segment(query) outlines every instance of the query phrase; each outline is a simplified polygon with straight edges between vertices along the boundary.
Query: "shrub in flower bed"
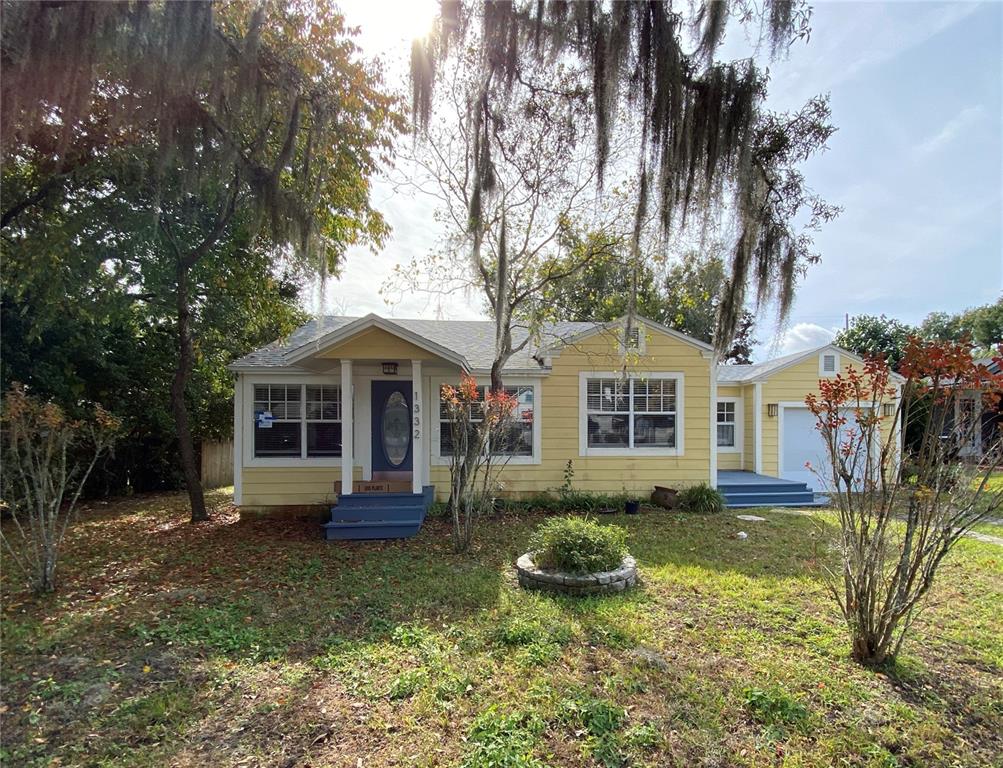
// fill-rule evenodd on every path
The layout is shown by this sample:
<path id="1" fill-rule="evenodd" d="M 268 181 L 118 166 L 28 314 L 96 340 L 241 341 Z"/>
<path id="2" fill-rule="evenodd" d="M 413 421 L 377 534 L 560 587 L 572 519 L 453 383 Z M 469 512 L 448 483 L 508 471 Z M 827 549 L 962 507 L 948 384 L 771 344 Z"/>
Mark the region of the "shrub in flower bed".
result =
<path id="1" fill-rule="evenodd" d="M 601 525 L 590 519 L 578 517 L 563 517 L 551 519 L 543 523 L 532 536 L 530 542 L 533 562 L 541 569 L 554 570 L 570 573 L 593 573 L 613 570 L 619 567 L 627 554 L 626 541 L 627 531 L 619 526 Z"/>

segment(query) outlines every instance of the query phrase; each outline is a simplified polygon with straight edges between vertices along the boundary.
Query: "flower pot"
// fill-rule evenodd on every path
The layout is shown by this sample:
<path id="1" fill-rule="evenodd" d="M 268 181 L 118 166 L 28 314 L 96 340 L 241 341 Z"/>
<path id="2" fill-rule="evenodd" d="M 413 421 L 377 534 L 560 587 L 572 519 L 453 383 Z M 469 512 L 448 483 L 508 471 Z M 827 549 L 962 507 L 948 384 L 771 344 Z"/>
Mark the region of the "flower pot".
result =
<path id="1" fill-rule="evenodd" d="M 639 500 L 629 500 L 624 503 L 624 510 L 626 514 L 638 514 L 640 506 Z"/>

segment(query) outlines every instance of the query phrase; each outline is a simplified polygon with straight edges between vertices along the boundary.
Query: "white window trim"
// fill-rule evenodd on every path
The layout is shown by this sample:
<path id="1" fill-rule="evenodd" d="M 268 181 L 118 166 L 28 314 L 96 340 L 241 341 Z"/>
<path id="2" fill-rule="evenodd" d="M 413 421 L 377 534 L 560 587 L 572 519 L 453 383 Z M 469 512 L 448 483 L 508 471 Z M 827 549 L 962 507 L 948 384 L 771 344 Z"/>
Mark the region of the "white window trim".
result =
<path id="1" fill-rule="evenodd" d="M 742 453 L 744 445 L 744 437 L 743 426 L 744 422 L 743 403 L 743 398 L 736 396 L 718 396 L 715 401 L 718 403 L 730 402 L 735 404 L 735 446 L 717 446 L 718 453 Z M 716 428 L 718 424 L 717 417 L 717 407 L 715 403 L 715 428 L 713 436 L 716 445 Z"/>
<path id="2" fill-rule="evenodd" d="M 834 350 L 823 350 L 819 355 L 818 361 L 819 369 L 819 376 L 825 378 L 833 378 L 841 371 L 841 365 L 840 354 Z M 834 371 L 824 371 L 824 361 L 826 356 L 832 356 L 834 359 Z"/>
<path id="3" fill-rule="evenodd" d="M 254 386 L 267 384 L 286 385 L 315 385 L 340 386 L 340 378 L 329 375 L 291 374 L 277 372 L 269 374 L 242 375 L 243 411 L 243 423 L 239 426 L 242 437 L 241 450 L 244 468 L 268 468 L 311 467 L 340 468 L 342 464 L 342 456 L 306 457 L 306 409 L 305 398 L 302 402 L 301 437 L 301 457 L 254 457 L 254 428 L 244 428 L 252 424 L 254 416 Z M 341 412 L 343 426 L 346 407 L 352 406 L 342 391 Z M 358 465 L 357 455 L 354 463 Z"/>
<path id="4" fill-rule="evenodd" d="M 665 447 L 605 448 L 588 446 L 588 435 L 587 383 L 589 379 L 602 378 L 620 378 L 623 374 L 619 372 L 589 371 L 579 371 L 579 457 L 596 456 L 684 456 L 684 417 L 685 403 L 684 374 L 680 372 L 642 372 L 628 374 L 628 379 L 673 379 L 676 383 L 676 446 L 672 448 Z"/>
<path id="5" fill-rule="evenodd" d="M 540 465 L 542 458 L 542 380 L 537 378 L 504 378 L 503 382 L 506 387 L 533 387 L 533 444 L 531 456 L 515 456 L 495 455 L 492 460 L 493 464 L 518 465 Z M 439 417 L 439 394 L 441 385 L 447 383 L 457 386 L 459 381 L 447 381 L 447 377 L 429 378 L 429 413 L 435 413 L 434 418 L 430 419 L 431 435 L 429 450 L 430 464 L 434 466 L 449 466 L 451 457 L 440 455 L 441 421 Z"/>

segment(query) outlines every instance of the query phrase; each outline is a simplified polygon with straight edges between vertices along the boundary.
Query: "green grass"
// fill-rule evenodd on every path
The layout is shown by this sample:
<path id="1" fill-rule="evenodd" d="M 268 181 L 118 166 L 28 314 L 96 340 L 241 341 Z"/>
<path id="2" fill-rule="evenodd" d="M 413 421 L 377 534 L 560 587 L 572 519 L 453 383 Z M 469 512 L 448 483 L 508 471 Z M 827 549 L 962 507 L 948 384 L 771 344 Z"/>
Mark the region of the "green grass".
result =
<path id="1" fill-rule="evenodd" d="M 413 541 L 323 543 L 315 521 L 242 520 L 223 508 L 210 525 L 188 526 L 181 496 L 149 496 L 91 506 L 67 539 L 60 591 L 37 601 L 4 576 L 1 763 L 26 766 L 303 765 L 393 765 L 540 768 L 547 766 L 1003 766 L 1003 547 L 965 539 L 944 563 L 929 603 L 894 669 L 868 672 L 848 659 L 846 634 L 821 579 L 831 529 L 824 514 L 811 517 L 765 512 L 766 523 L 743 523 L 730 514 L 699 516 L 654 511 L 601 518 L 623 526 L 642 572 L 642 587 L 617 597 L 561 598 L 519 590 L 511 567 L 543 517 L 511 514 L 482 521 L 470 554 L 452 554 L 446 521 L 431 519 Z"/>

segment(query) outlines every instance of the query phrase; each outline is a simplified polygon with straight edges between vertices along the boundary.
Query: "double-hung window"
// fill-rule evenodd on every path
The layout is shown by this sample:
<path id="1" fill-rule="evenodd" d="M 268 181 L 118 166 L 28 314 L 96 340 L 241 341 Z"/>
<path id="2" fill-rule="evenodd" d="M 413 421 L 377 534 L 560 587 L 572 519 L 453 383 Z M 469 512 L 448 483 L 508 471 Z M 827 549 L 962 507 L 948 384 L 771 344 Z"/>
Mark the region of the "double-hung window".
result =
<path id="1" fill-rule="evenodd" d="M 736 402 L 732 401 L 717 401 L 717 446 L 731 448 L 736 447 Z"/>
<path id="2" fill-rule="evenodd" d="M 505 386 L 505 392 L 515 398 L 516 404 L 508 428 L 503 435 L 499 436 L 491 447 L 492 455 L 514 457 L 529 457 L 533 456 L 534 431 L 534 387 L 530 385 Z M 439 427 L 439 456 L 443 458 L 450 456 L 453 451 L 453 441 L 452 428 L 448 418 L 445 402 L 440 402 Z M 483 418 L 482 406 L 488 387 L 478 387 L 479 398 L 477 404 L 472 406 L 471 423 L 476 424 L 481 422 Z"/>
<path id="3" fill-rule="evenodd" d="M 254 457 L 300 457 L 302 450 L 302 386 L 298 385 L 254 385 L 254 453 Z"/>
<path id="4" fill-rule="evenodd" d="M 592 449 L 678 449 L 677 422 L 679 417 L 677 400 L 678 378 L 663 376 L 625 379 L 611 375 L 585 379 L 585 417 L 587 430 L 586 447 Z"/>
<path id="5" fill-rule="evenodd" d="M 285 384 L 254 384 L 254 402 L 253 454 L 255 458 L 293 458 L 336 457 L 341 455 L 341 388 L 335 385 Z"/>
<path id="6" fill-rule="evenodd" d="M 342 456 L 342 431 L 340 385 L 305 385 L 306 395 L 306 441 L 308 457 L 323 457 Z"/>

